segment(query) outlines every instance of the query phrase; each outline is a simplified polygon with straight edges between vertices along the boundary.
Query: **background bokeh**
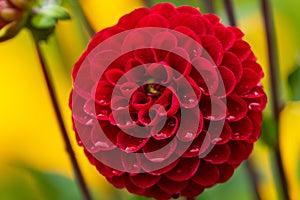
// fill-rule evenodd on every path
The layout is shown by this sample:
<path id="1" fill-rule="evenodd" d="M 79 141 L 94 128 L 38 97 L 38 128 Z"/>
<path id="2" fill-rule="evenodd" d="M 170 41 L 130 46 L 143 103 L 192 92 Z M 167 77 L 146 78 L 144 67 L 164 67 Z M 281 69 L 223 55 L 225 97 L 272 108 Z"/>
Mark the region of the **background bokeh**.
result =
<path id="1" fill-rule="evenodd" d="M 43 77 L 33 39 L 28 30 L 23 30 L 15 38 L 0 44 L 0 168 L 0 199 L 7 200 L 82 199 L 76 184 L 69 159 L 61 136 Z M 300 199 L 300 98 L 292 101 L 290 88 L 288 84 L 289 76 L 300 64 L 300 14 L 298 10 L 300 6 L 300 0 L 272 0 L 275 20 L 277 43 L 279 49 L 281 98 L 287 103 L 281 114 L 280 125 L 280 141 L 285 170 L 287 175 L 292 199 Z M 71 128 L 71 115 L 68 105 L 68 99 L 71 88 L 71 71 L 74 63 L 79 57 L 89 40 L 89 37 L 77 15 L 79 4 L 71 0 L 62 0 L 63 5 L 71 12 L 72 20 L 59 22 L 54 33 L 42 47 L 53 79 L 69 134 L 82 170 L 88 184 L 96 199 L 143 199 L 143 198 L 131 195 L 124 190 L 115 189 L 90 165 L 85 157 L 81 148 L 76 145 L 75 138 Z M 267 63 L 267 51 L 263 23 L 259 5 L 259 1 L 235 0 L 235 6 L 238 18 L 238 26 L 246 33 L 246 39 L 251 45 L 260 63 L 264 67 L 266 77 L 262 80 L 265 87 L 269 91 Z M 94 29 L 99 30 L 116 23 L 120 16 L 138 7 L 145 6 L 142 0 L 112 0 L 108 1 L 90 0 L 81 0 L 81 5 Z M 280 199 L 278 179 L 274 165 L 274 155 L 265 141 L 259 140 L 250 159 L 258 173 L 259 183 L 259 191 L 263 199 Z M 256 198 L 246 169 L 243 164 L 235 173 L 233 178 L 228 182 L 205 191 L 198 199 L 211 200 L 209 199 L 251 200 Z M 172 0 L 177 5 L 193 5 L 199 7 L 201 11 L 205 13 L 202 0 Z M 216 1 L 217 13 L 223 18 L 223 22 L 228 24 L 221 1 Z M 263 137 L 267 140 L 271 137 L 268 133 L 268 126 L 264 126 Z M 271 115 L 269 106 L 265 113 L 266 118 Z M 292 82 L 300 85 L 300 80 Z M 152 4 L 160 2 L 156 0 Z"/>

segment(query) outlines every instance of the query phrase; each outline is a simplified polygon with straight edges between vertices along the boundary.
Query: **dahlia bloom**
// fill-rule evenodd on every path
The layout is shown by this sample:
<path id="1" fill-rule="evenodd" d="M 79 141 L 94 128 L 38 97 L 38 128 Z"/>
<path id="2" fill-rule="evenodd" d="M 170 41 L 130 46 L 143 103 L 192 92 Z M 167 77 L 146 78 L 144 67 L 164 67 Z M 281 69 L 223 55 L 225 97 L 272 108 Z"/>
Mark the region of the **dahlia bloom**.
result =
<path id="1" fill-rule="evenodd" d="M 248 43 L 243 40 L 243 34 L 239 28 L 222 25 L 218 17 L 212 14 L 201 14 L 199 10 L 189 6 L 176 7 L 168 3 L 161 3 L 150 9 L 140 8 L 122 17 L 116 25 L 98 32 L 73 68 L 73 88 L 70 98 L 70 105 L 72 112 L 73 127 L 79 145 L 82 146 L 89 160 L 106 179 L 117 188 L 125 188 L 132 193 L 158 199 L 168 199 L 181 196 L 194 197 L 216 184 L 225 182 L 233 175 L 234 171 L 251 153 L 254 142 L 258 140 L 261 133 L 262 113 L 267 101 L 266 96 L 260 83 L 263 73 Z"/>

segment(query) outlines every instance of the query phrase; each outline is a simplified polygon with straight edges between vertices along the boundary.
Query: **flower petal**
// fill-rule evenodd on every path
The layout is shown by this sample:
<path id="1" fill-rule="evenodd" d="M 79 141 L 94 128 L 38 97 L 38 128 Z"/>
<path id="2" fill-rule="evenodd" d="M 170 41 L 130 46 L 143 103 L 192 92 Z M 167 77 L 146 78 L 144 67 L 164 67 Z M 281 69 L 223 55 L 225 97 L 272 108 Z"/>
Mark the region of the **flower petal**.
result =
<path id="1" fill-rule="evenodd" d="M 212 59 L 217 66 L 218 66 L 221 64 L 223 56 L 223 48 L 221 42 L 215 37 L 211 35 L 199 35 L 199 37 L 201 41 L 201 43 L 206 51 Z"/>
<path id="2" fill-rule="evenodd" d="M 200 165 L 196 173 L 193 177 L 192 180 L 196 183 L 205 187 L 209 187 L 217 183 L 219 179 L 220 173 L 219 174 L 219 169 L 214 165 L 204 161 L 201 161 Z"/>
<path id="3" fill-rule="evenodd" d="M 158 14 L 149 14 L 149 15 L 142 17 L 139 21 L 136 26 L 136 28 L 147 27 L 157 27 L 168 28 L 168 21 L 162 16 Z"/>
<path id="4" fill-rule="evenodd" d="M 204 157 L 204 160 L 210 163 L 215 164 L 221 164 L 227 162 L 231 154 L 230 149 L 227 144 L 222 144 L 224 145 L 215 145 L 209 154 Z"/>
<path id="5" fill-rule="evenodd" d="M 248 111 L 248 106 L 247 104 L 242 98 L 235 94 L 233 94 L 227 97 L 227 101 L 228 115 L 226 119 L 231 122 L 237 121 L 245 117 Z"/>
<path id="6" fill-rule="evenodd" d="M 229 123 L 232 130 L 232 139 L 235 140 L 247 140 L 252 133 L 253 129 L 253 125 L 249 117 L 246 116 L 246 117 L 236 122 Z"/>
<path id="7" fill-rule="evenodd" d="M 242 64 L 239 59 L 236 55 L 230 52 L 224 52 L 223 60 L 221 65 L 226 67 L 232 71 L 235 76 L 236 82 L 238 83 L 241 79 L 243 71 Z"/>
<path id="8" fill-rule="evenodd" d="M 144 155 L 149 161 L 154 162 L 162 162 L 168 159 L 174 152 L 177 146 L 177 141 L 176 139 L 158 140 L 150 139 L 152 140 L 149 140 L 142 150 L 144 154 Z"/>
<path id="9" fill-rule="evenodd" d="M 161 176 L 153 175 L 145 173 L 141 173 L 131 176 L 130 177 L 131 182 L 138 187 L 145 189 L 151 187 L 157 183 L 160 180 Z"/>
<path id="10" fill-rule="evenodd" d="M 200 163 L 200 159 L 198 158 L 182 158 L 175 168 L 165 174 L 166 177 L 171 180 L 178 181 L 182 181 L 189 180 L 196 172 Z"/>
<path id="11" fill-rule="evenodd" d="M 167 178 L 163 176 L 157 184 L 162 190 L 170 194 L 174 194 L 179 193 L 187 186 L 188 182 L 189 181 L 174 181 Z"/>

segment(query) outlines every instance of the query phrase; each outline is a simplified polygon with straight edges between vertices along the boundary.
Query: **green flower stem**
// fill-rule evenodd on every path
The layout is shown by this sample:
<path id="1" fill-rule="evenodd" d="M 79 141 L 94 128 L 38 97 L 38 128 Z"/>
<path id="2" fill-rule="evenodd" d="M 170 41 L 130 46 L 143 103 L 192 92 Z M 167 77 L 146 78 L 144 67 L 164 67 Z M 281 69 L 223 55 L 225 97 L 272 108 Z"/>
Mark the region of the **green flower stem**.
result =
<path id="1" fill-rule="evenodd" d="M 223 0 L 226 11 L 230 25 L 232 26 L 236 26 L 236 20 L 234 12 L 233 3 L 232 5 L 232 0 Z"/>
<path id="2" fill-rule="evenodd" d="M 258 182 L 258 176 L 257 172 L 256 172 L 252 162 L 251 163 L 251 159 L 249 159 L 245 161 L 245 165 L 247 170 L 248 171 L 250 180 L 253 186 L 253 190 L 255 191 L 255 196 L 257 200 L 261 200 L 262 198 L 260 196 L 258 184 L 259 180 Z"/>
<path id="3" fill-rule="evenodd" d="M 71 161 L 75 175 L 81 190 L 84 199 L 87 200 L 92 200 L 92 198 L 89 192 L 86 184 L 80 169 L 74 152 L 70 141 L 68 135 L 59 106 L 54 87 L 50 77 L 48 73 L 45 58 L 43 57 L 42 50 L 40 45 L 41 41 L 37 39 L 35 39 L 35 44 L 42 70 L 45 81 L 47 85 L 48 90 L 51 100 L 56 116 L 62 136 L 66 146 L 66 151 L 67 151 Z"/>
<path id="4" fill-rule="evenodd" d="M 274 117 L 276 124 L 276 133 L 277 138 L 276 142 L 274 146 L 274 150 L 281 186 L 283 195 L 285 200 L 290 200 L 288 185 L 284 169 L 283 164 L 282 156 L 280 151 L 279 136 L 279 125 L 280 113 L 283 107 L 280 101 L 279 94 L 279 89 L 278 85 L 279 81 L 278 70 L 279 70 L 278 53 L 276 42 L 275 28 L 274 27 L 273 18 L 270 4 L 268 0 L 261 0 L 261 7 L 263 15 L 265 28 L 266 37 L 267 39 L 268 55 L 270 74 L 271 95 L 272 99 L 272 106 Z"/>
<path id="5" fill-rule="evenodd" d="M 81 5 L 80 4 L 79 0 L 69 0 L 69 4 L 71 5 L 75 12 L 78 16 L 75 17 L 79 19 L 80 19 L 81 22 L 85 28 L 87 32 L 91 39 L 95 34 L 96 32 L 94 29 L 91 25 L 84 11 L 83 10 Z"/>
<path id="6" fill-rule="evenodd" d="M 213 0 L 203 0 L 204 4 L 205 4 L 206 10 L 208 13 L 215 13 L 215 9 L 214 2 Z"/>
<path id="7" fill-rule="evenodd" d="M 245 161 L 246 169 L 250 177 L 250 181 L 252 186 L 252 188 L 255 193 L 256 199 L 258 200 L 262 199 L 260 196 L 258 182 L 259 182 L 257 173 L 250 159 L 249 159 Z M 236 19 L 235 14 L 234 7 L 231 0 L 223 0 L 224 4 L 230 25 L 232 26 L 236 26 Z"/>

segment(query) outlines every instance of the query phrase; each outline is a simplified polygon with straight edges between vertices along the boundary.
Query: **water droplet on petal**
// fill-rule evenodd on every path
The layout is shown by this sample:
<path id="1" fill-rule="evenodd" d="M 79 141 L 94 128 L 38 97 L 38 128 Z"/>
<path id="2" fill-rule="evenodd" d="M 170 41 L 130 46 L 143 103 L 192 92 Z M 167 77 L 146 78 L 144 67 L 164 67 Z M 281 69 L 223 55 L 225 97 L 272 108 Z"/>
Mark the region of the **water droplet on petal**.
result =
<path id="1" fill-rule="evenodd" d="M 97 147 L 108 148 L 109 146 L 110 145 L 106 142 L 103 142 L 99 141 L 95 143 L 96 148 Z"/>
<path id="2" fill-rule="evenodd" d="M 194 134 L 190 132 L 188 132 L 185 134 L 185 138 L 190 139 L 194 136 Z"/>
<path id="3" fill-rule="evenodd" d="M 211 143 L 212 142 L 214 144 L 215 144 L 222 141 L 223 139 L 220 137 L 212 139 Z"/>

